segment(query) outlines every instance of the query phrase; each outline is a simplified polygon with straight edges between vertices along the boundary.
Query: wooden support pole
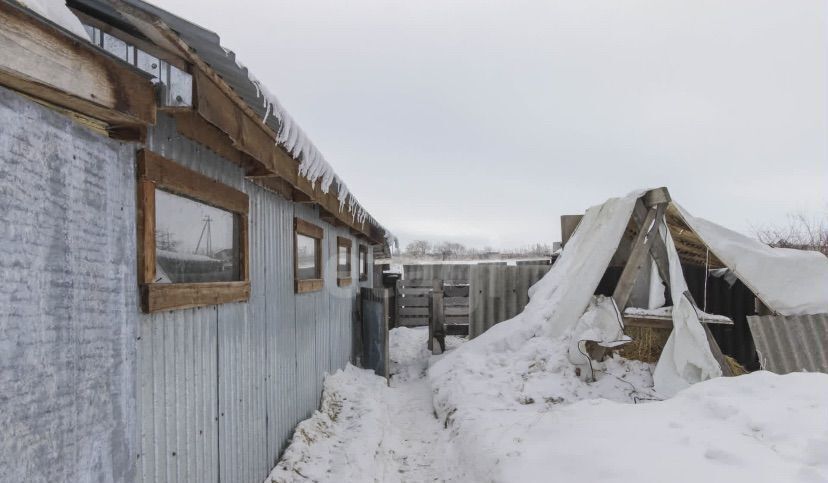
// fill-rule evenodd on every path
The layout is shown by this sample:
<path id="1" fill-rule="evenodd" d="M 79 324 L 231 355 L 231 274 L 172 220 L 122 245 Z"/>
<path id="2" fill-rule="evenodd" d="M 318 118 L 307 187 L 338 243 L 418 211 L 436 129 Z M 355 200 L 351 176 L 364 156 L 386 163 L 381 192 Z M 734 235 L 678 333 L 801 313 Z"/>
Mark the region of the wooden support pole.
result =
<path id="1" fill-rule="evenodd" d="M 663 219 L 665 207 L 665 204 L 659 204 L 649 210 L 645 219 L 634 242 L 633 248 L 625 265 L 614 292 L 613 297 L 618 308 L 622 313 L 626 307 L 641 268 L 646 260 L 653 242 L 656 238 L 657 228 Z"/>
<path id="2" fill-rule="evenodd" d="M 438 279 L 433 281 L 432 289 L 429 295 L 429 330 L 428 349 L 435 355 L 440 354 L 445 351 L 445 337 L 446 333 L 445 326 L 445 313 L 443 301 L 443 281 Z"/>

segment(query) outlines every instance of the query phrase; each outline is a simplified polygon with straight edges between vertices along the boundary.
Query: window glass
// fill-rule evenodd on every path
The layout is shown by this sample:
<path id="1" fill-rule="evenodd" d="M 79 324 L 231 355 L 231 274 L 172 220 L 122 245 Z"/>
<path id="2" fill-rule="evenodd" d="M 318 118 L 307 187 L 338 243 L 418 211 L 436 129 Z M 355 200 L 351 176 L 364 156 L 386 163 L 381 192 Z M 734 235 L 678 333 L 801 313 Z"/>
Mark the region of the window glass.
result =
<path id="1" fill-rule="evenodd" d="M 349 278 L 351 275 L 351 262 L 350 247 L 343 245 L 338 245 L 338 274 L 339 278 Z"/>
<path id="2" fill-rule="evenodd" d="M 318 270 L 316 253 L 318 248 L 316 239 L 300 234 L 296 234 L 297 252 L 297 276 L 299 280 L 317 279 L 321 277 Z"/>
<path id="3" fill-rule="evenodd" d="M 359 267 L 360 279 L 364 280 L 367 279 L 367 249 L 364 247 L 360 247 L 359 256 Z"/>
<path id="4" fill-rule="evenodd" d="M 182 283 L 236 281 L 241 279 L 239 243 L 239 223 L 235 214 L 221 209 L 161 190 L 156 189 L 156 283 Z"/>

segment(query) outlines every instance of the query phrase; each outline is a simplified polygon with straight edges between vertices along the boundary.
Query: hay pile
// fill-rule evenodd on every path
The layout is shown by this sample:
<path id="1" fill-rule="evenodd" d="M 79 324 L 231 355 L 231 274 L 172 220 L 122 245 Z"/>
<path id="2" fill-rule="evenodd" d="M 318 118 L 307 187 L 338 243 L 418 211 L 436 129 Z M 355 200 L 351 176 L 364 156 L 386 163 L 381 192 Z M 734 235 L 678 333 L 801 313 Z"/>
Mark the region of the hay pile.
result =
<path id="1" fill-rule="evenodd" d="M 623 357 L 628 359 L 639 360 L 643 362 L 653 363 L 657 362 L 673 328 L 654 328 L 632 327 L 626 327 L 624 330 L 625 334 L 632 337 L 633 341 L 622 348 L 618 353 Z"/>

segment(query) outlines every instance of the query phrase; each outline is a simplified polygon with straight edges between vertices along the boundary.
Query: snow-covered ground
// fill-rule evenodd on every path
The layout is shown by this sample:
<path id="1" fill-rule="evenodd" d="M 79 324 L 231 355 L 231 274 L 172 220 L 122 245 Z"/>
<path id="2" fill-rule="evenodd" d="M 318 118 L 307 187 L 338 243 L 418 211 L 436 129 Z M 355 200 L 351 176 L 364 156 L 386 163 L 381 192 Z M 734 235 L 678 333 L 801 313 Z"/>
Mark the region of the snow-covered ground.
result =
<path id="1" fill-rule="evenodd" d="M 337 483 L 471 481 L 462 470 L 458 456 L 450 442 L 450 436 L 434 413 L 431 389 L 425 377 L 431 353 L 426 350 L 427 328 L 408 328 L 400 327 L 390 332 L 391 376 L 390 383 L 368 371 L 350 366 L 326 378 L 321 409 L 298 426 L 290 445 L 266 482 L 286 482 L 313 481 Z M 457 337 L 447 337 L 447 348 L 457 347 L 464 340 Z"/>
<path id="2" fill-rule="evenodd" d="M 429 375 L 435 390 L 435 407 L 452 435 L 451 440 L 463 461 L 473 461 L 467 481 L 507 482 L 586 481 L 640 482 L 645 481 L 701 482 L 711 481 L 806 482 L 828 481 L 828 374 L 793 374 L 782 376 L 764 372 L 730 378 L 718 378 L 698 383 L 663 401 L 652 389 L 651 365 L 615 357 L 596 373 L 597 381 L 589 384 L 576 375 L 574 366 L 566 359 L 566 341 L 540 336 L 531 338 L 516 352 L 480 354 L 469 344 L 431 368 Z"/>
<path id="3" fill-rule="evenodd" d="M 614 357 L 596 375 L 597 381 L 589 384 L 576 375 L 563 343 L 546 337 L 533 337 L 516 352 L 479 358 L 472 342 L 458 349 L 462 339 L 449 337 L 447 355 L 432 357 L 425 348 L 426 329 L 395 328 L 390 335 L 393 376 L 389 384 L 372 373 L 351 366 L 327 378 L 321 410 L 299 425 L 291 444 L 267 481 L 374 482 L 413 482 L 670 481 L 828 482 L 828 374 L 793 374 L 781 376 L 763 372 L 732 378 L 715 378 L 695 385 L 662 402 L 652 389 L 651 365 Z M 440 369 L 447 361 L 462 371 Z"/>

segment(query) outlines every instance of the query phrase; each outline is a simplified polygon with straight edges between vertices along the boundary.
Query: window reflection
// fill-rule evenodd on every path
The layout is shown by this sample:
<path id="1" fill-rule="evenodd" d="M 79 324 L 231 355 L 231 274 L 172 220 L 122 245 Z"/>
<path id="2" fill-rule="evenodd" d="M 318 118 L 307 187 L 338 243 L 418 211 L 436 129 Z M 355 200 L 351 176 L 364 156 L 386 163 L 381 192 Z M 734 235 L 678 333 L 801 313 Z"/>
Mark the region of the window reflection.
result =
<path id="1" fill-rule="evenodd" d="M 241 279 L 240 272 L 239 233 L 237 216 L 230 212 L 161 190 L 156 190 L 156 283 L 180 283 L 236 281 Z"/>
<path id="2" fill-rule="evenodd" d="M 296 234 L 297 252 L 297 276 L 299 280 L 317 279 L 322 278 L 317 263 L 317 240 L 301 234 Z"/>
<path id="3" fill-rule="evenodd" d="M 359 254 L 359 267 L 360 279 L 363 280 L 367 279 L 367 249 L 364 247 L 360 247 Z"/>
<path id="4" fill-rule="evenodd" d="M 351 275 L 351 266 L 350 247 L 343 245 L 338 245 L 338 278 L 349 278 Z"/>

